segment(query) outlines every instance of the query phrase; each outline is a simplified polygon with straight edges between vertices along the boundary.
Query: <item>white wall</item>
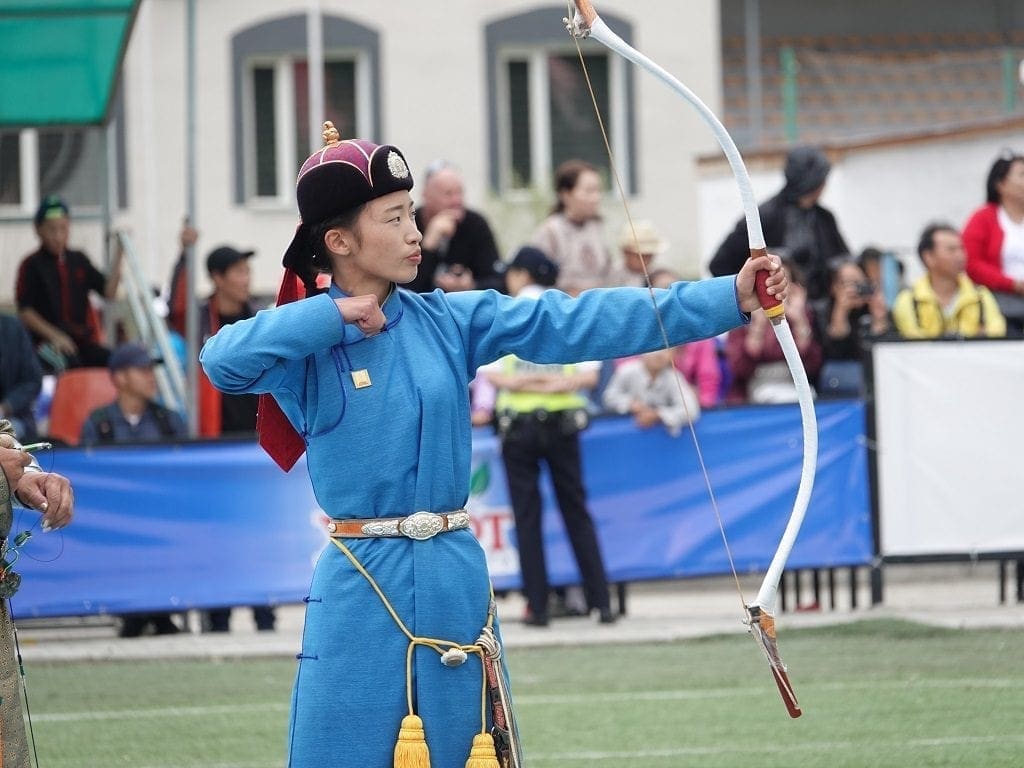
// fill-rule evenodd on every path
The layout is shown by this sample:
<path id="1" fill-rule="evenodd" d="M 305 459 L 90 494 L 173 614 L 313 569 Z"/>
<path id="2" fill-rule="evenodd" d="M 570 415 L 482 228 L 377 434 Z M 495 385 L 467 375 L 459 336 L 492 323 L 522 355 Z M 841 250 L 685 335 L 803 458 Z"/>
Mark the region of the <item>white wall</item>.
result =
<path id="1" fill-rule="evenodd" d="M 986 176 L 993 161 L 1006 146 L 1021 150 L 1020 132 L 1005 130 L 972 137 L 922 139 L 911 143 L 830 151 L 834 164 L 821 203 L 836 215 L 842 234 L 855 254 L 870 244 L 895 251 L 902 257 L 909 277 L 921 271 L 916 251 L 918 237 L 928 223 L 941 219 L 961 228 L 973 210 L 984 202 Z M 701 265 L 705 266 L 720 243 L 742 215 L 736 186 L 723 162 L 706 163 L 699 190 L 700 243 Z M 751 179 L 759 203 L 776 193 L 783 185 L 782 158 L 769 166 L 751 162 Z"/>
<path id="2" fill-rule="evenodd" d="M 486 4 L 464 0 L 446 3 L 443 9 L 422 2 L 401 5 L 402 21 L 396 24 L 394 7 L 371 0 L 322 0 L 322 12 L 344 16 L 380 31 L 383 133 L 372 138 L 401 145 L 415 173 L 436 157 L 444 156 L 458 163 L 465 173 L 470 204 L 485 209 L 502 229 L 497 235 L 506 254 L 528 237 L 536 223 L 538 203 L 495 198 L 487 191 L 487 111 L 483 27 L 492 20 L 537 8 L 541 3 L 503 0 Z M 185 197 L 184 20 L 182 3 L 147 0 L 142 6 L 126 59 L 125 85 L 128 120 L 130 209 L 118 217 L 118 224 L 132 228 L 154 282 L 164 282 L 175 256 Z M 242 127 L 232 125 L 230 38 L 238 30 L 268 19 L 302 12 L 307 5 L 261 0 L 239 3 L 226 0 L 198 2 L 197 47 L 199 52 L 197 225 L 201 232 L 200 256 L 222 242 L 257 248 L 253 285 L 257 292 L 274 294 L 280 274 L 280 258 L 298 219 L 293 203 L 255 208 L 235 205 L 232 146 Z M 683 253 L 697 252 L 695 157 L 712 149 L 712 142 L 689 108 L 651 78 L 637 73 L 637 153 L 642 191 L 630 204 L 635 217 L 654 218 Z M 662 64 L 680 75 L 716 109 L 719 97 L 717 0 L 697 0 L 678 5 L 647 1 L 603 3 L 603 8 L 632 20 L 637 44 Z M 623 218 L 620 204 L 610 194 L 607 206 L 609 237 L 613 239 Z M 564 9 L 552 3 L 552 24 L 560 30 Z M 199 290 L 208 288 L 204 275 Z"/>

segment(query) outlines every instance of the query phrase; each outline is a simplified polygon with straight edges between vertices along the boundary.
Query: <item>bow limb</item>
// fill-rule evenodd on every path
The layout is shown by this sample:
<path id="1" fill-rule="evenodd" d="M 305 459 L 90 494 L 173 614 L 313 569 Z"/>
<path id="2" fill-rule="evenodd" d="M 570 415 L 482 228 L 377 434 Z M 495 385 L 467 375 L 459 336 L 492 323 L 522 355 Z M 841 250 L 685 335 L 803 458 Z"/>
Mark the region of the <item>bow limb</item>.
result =
<path id="1" fill-rule="evenodd" d="M 816 469 L 817 449 L 817 428 L 811 388 L 781 304 L 764 289 L 765 271 L 757 276 L 759 298 L 778 339 L 796 387 L 802 422 L 804 446 L 800 481 L 792 513 L 754 602 L 746 606 L 752 633 L 767 657 L 774 677 L 791 716 L 798 717 L 801 712 L 777 649 L 773 614 L 781 577 L 803 521 L 810 499 Z M 693 106 L 713 132 L 727 159 L 738 186 L 745 218 L 751 257 L 767 254 L 763 231 L 748 172 L 733 139 L 712 110 L 684 84 L 655 62 L 626 43 L 606 26 L 588 0 L 575 0 L 576 13 L 568 28 L 577 36 L 588 36 L 650 73 Z"/>

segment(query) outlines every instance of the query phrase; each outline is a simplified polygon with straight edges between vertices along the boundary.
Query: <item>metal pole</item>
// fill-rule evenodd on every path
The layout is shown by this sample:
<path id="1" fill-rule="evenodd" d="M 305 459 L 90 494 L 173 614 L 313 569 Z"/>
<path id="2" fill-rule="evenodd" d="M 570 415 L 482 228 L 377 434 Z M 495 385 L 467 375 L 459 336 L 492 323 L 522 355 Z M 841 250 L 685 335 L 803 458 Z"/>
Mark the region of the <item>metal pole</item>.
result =
<path id="1" fill-rule="evenodd" d="M 196 75 L 196 4 L 195 0 L 186 0 L 186 181 L 185 185 L 186 199 L 186 219 L 191 226 L 196 226 Z M 186 389 L 187 417 L 189 436 L 196 437 L 199 432 L 199 409 L 198 372 L 199 336 L 198 308 L 195 293 L 196 258 L 194 245 L 185 248 L 186 336 L 187 385 Z"/>
<path id="2" fill-rule="evenodd" d="M 108 280 L 114 278 L 110 272 L 112 267 L 111 218 L 111 181 L 112 175 L 110 165 L 111 158 L 110 141 L 111 133 L 109 119 L 100 127 L 101 159 L 100 177 L 101 197 L 100 203 L 103 244 L 103 256 L 104 270 Z M 106 306 L 103 315 L 104 320 L 103 324 L 107 342 L 111 348 L 116 346 L 116 322 L 111 306 Z"/>
<path id="3" fill-rule="evenodd" d="M 760 12 L 760 0 L 745 0 L 745 46 L 748 122 L 750 133 L 750 143 L 754 146 L 760 146 L 763 142 L 763 87 L 761 63 L 762 50 L 761 45 Z"/>
<path id="4" fill-rule="evenodd" d="M 322 14 L 320 0 L 310 0 L 307 12 L 307 76 L 308 98 L 309 140 L 309 152 L 315 152 L 322 142 L 321 133 L 324 119 L 324 62 Z M 300 163 L 305 158 L 297 158 Z"/>
<path id="5" fill-rule="evenodd" d="M 792 47 L 785 47 L 780 50 L 780 61 L 782 77 L 782 98 L 784 117 L 784 128 L 786 141 L 794 144 L 798 139 L 799 135 L 798 120 L 798 89 L 797 82 L 798 64 L 795 52 Z"/>

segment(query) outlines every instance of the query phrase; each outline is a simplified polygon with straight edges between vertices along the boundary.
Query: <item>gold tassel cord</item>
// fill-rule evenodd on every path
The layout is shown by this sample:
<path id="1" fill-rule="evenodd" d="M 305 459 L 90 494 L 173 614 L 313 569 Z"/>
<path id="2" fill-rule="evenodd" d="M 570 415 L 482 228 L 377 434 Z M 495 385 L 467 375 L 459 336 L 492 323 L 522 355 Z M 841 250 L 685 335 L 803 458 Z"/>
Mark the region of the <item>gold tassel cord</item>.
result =
<path id="1" fill-rule="evenodd" d="M 403 718 L 394 752 L 394 768 L 430 768 L 430 757 L 421 718 L 413 713 Z"/>
<path id="2" fill-rule="evenodd" d="M 493 739 L 489 733 L 476 734 L 474 738 L 470 756 L 465 764 L 465 768 L 500 768 Z"/>
<path id="3" fill-rule="evenodd" d="M 412 667 L 414 651 L 417 645 L 429 647 L 443 657 L 445 650 L 455 649 L 479 655 L 481 659 L 482 684 L 481 689 L 481 733 L 475 735 L 466 768 L 500 768 L 493 737 L 487 731 L 487 678 L 484 658 L 486 651 L 480 641 L 469 646 L 439 639 L 415 636 L 403 622 L 381 588 L 350 549 L 337 539 L 331 540 L 370 585 L 400 630 L 408 639 L 406 662 L 406 695 L 409 714 L 403 718 L 394 752 L 394 768 L 430 768 L 430 758 L 422 719 L 414 713 L 412 689 Z M 490 629 L 494 622 L 494 614 L 489 610 L 485 630 Z"/>

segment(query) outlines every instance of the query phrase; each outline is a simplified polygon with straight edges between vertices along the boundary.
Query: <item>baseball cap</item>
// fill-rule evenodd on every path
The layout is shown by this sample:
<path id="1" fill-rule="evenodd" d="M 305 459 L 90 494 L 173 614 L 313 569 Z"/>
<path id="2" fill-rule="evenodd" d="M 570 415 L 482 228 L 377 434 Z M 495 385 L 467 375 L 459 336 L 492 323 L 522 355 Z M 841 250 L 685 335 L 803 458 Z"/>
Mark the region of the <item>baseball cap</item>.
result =
<path id="1" fill-rule="evenodd" d="M 516 253 L 509 265 L 508 269 L 518 268 L 527 271 L 536 284 L 545 287 L 555 286 L 560 268 L 540 249 L 532 246 L 523 246 Z"/>
<path id="2" fill-rule="evenodd" d="M 40 225 L 43 221 L 57 218 L 68 217 L 70 213 L 67 203 L 60 197 L 56 195 L 47 195 L 41 202 L 35 214 L 34 219 L 35 225 Z"/>
<path id="3" fill-rule="evenodd" d="M 206 262 L 207 271 L 211 276 L 216 273 L 222 273 L 239 261 L 252 257 L 256 252 L 252 250 L 244 251 L 240 251 L 230 246 L 225 245 L 215 249 L 208 254 Z"/>
<path id="4" fill-rule="evenodd" d="M 162 359 L 152 357 L 147 348 L 139 342 L 127 342 L 120 345 L 111 353 L 108 363 L 109 370 L 113 372 L 131 367 L 145 368 L 163 362 Z"/>

